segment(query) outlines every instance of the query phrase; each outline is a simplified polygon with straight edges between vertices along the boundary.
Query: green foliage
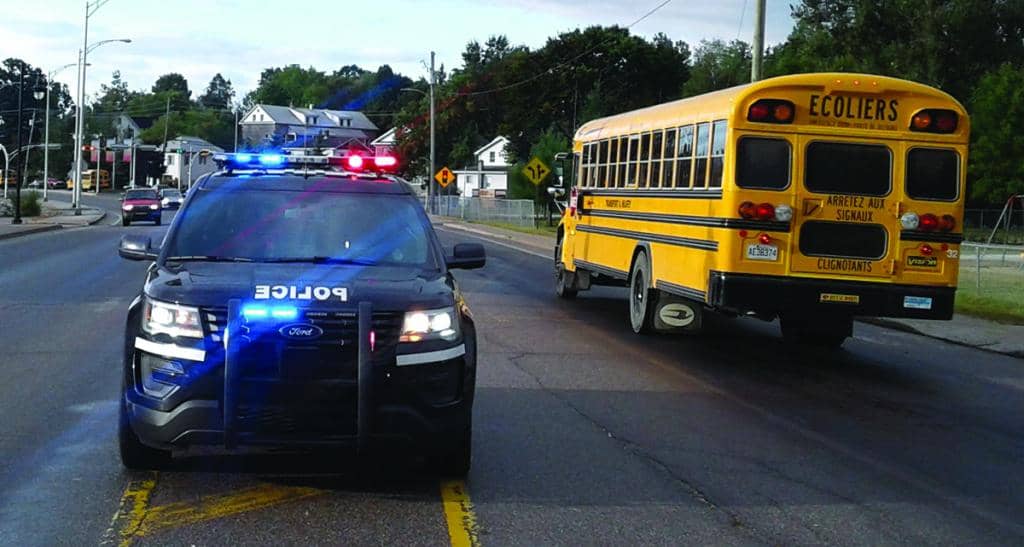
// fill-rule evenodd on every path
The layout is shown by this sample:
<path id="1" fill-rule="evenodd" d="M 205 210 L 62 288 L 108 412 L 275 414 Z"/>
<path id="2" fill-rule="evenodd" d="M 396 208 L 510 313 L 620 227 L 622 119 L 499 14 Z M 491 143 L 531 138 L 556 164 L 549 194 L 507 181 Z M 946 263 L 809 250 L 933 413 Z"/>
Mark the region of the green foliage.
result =
<path id="1" fill-rule="evenodd" d="M 211 80 L 202 96 L 197 100 L 198 104 L 202 107 L 222 109 L 229 109 L 233 98 L 235 94 L 232 84 L 230 80 L 225 80 L 221 74 L 217 73 Z"/>
<path id="2" fill-rule="evenodd" d="M 158 144 L 163 142 L 165 124 L 167 125 L 169 138 L 173 138 L 181 135 L 196 136 L 203 138 L 225 149 L 230 149 L 233 143 L 234 136 L 233 131 L 234 118 L 232 113 L 213 110 L 190 110 L 182 112 L 172 112 L 169 117 L 161 116 L 152 126 L 140 133 L 144 142 Z"/>
<path id="3" fill-rule="evenodd" d="M 152 88 L 152 93 L 157 94 L 164 92 L 175 92 L 181 95 L 186 99 L 191 98 L 191 92 L 189 89 L 187 81 L 181 74 L 175 73 L 169 73 L 161 76 L 157 79 Z"/>
<path id="4" fill-rule="evenodd" d="M 727 44 L 720 39 L 710 41 L 702 41 L 694 53 L 690 79 L 682 86 L 682 94 L 686 97 L 697 95 L 746 83 L 750 81 L 751 67 L 751 46 L 743 41 L 735 40 Z"/>
<path id="5" fill-rule="evenodd" d="M 21 211 L 21 215 L 25 217 L 33 217 L 41 215 L 41 194 L 35 191 L 22 191 L 20 197 Z"/>
<path id="6" fill-rule="evenodd" d="M 972 131 L 975 137 L 970 156 L 969 171 L 972 177 L 971 198 L 991 204 L 1003 203 L 1010 195 L 1024 194 L 1024 136 L 1021 131 L 1020 122 L 1024 117 L 1024 66 L 1015 66 L 1007 63 L 983 77 L 977 84 L 971 100 L 972 122 Z"/>

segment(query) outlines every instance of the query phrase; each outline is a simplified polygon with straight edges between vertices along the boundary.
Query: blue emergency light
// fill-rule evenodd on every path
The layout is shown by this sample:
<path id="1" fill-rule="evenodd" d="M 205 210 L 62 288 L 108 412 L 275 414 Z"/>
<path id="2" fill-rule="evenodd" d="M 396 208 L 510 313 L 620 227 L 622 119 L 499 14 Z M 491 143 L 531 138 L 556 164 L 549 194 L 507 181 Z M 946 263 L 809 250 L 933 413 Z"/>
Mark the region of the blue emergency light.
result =
<path id="1" fill-rule="evenodd" d="M 298 318 L 298 309 L 293 306 L 270 306 L 251 304 L 242 307 L 242 316 L 247 320 L 263 320 L 267 319 L 286 320 L 292 320 Z"/>

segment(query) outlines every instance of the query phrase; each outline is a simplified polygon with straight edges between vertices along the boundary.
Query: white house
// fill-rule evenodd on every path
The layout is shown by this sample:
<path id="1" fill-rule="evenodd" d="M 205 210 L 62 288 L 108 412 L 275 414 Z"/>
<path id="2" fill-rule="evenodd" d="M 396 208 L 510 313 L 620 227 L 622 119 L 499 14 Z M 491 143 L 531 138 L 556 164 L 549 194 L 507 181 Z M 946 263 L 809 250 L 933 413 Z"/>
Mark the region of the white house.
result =
<path id="1" fill-rule="evenodd" d="M 257 146 L 261 144 L 297 148 L 305 146 L 331 148 L 339 143 L 356 139 L 367 143 L 378 134 L 378 128 L 362 112 L 290 107 L 262 104 L 257 104 L 244 114 L 239 123 L 243 140 L 250 146 Z"/>
<path id="2" fill-rule="evenodd" d="M 202 175 L 215 171 L 217 167 L 211 154 L 223 153 L 223 149 L 201 138 L 192 136 L 180 136 L 168 141 L 161 150 L 164 154 L 165 173 L 163 177 L 163 182 L 172 185 L 181 185 L 183 189 L 190 187 L 192 183 Z M 204 157 L 199 153 L 204 150 L 208 150 L 211 155 Z"/>
<path id="3" fill-rule="evenodd" d="M 510 141 L 506 137 L 498 136 L 487 144 L 475 151 L 474 156 L 476 165 L 454 171 L 456 175 L 456 185 L 461 195 L 469 197 L 480 194 L 481 189 L 486 193 L 493 191 L 494 197 L 504 197 L 508 188 L 508 170 L 510 166 L 507 155 L 507 151 Z"/>
<path id="4" fill-rule="evenodd" d="M 398 127 L 393 127 L 369 143 L 373 148 L 375 155 L 388 155 L 392 154 L 397 145 L 397 133 Z"/>

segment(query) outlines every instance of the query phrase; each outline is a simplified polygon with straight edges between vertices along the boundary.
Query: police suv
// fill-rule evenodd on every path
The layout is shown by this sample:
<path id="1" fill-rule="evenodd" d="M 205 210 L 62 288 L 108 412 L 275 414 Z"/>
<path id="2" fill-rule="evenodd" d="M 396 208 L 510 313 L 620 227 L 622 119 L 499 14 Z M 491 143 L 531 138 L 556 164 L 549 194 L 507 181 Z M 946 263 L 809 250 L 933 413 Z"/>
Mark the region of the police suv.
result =
<path id="1" fill-rule="evenodd" d="M 476 341 L 473 319 L 450 269 L 483 267 L 486 258 L 480 244 L 456 244 L 451 255 L 444 251 L 423 209 L 407 185 L 384 174 L 395 165 L 395 158 L 352 154 L 340 157 L 240 154 L 217 155 L 221 170 L 197 180 L 159 247 L 143 235 L 126 235 L 120 242 L 119 254 L 126 259 L 152 261 L 142 292 L 129 307 L 126 327 L 119 435 L 121 462 L 130 469 L 158 468 L 170 463 L 172 451 L 195 446 L 354 447 L 361 452 L 398 443 L 416 448 L 441 475 L 465 475 L 470 465 L 471 413 L 475 387 Z"/>

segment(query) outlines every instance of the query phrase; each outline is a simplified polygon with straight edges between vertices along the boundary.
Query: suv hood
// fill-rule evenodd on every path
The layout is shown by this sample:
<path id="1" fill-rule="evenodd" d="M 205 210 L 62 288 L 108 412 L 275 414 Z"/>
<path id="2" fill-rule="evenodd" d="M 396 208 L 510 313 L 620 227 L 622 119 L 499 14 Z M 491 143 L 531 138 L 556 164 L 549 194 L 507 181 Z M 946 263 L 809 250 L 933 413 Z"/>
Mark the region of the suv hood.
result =
<path id="1" fill-rule="evenodd" d="M 376 311 L 402 311 L 414 308 L 436 308 L 454 305 L 453 284 L 448 275 L 437 272 L 426 272 L 417 268 L 387 267 L 372 267 L 344 265 L 183 262 L 179 268 L 154 267 L 146 283 L 145 294 L 158 300 L 200 307 L 226 307 L 230 299 L 239 299 L 243 301 L 286 302 L 310 309 L 355 309 L 360 301 L 370 301 Z M 325 298 L 325 289 L 331 294 Z"/>

